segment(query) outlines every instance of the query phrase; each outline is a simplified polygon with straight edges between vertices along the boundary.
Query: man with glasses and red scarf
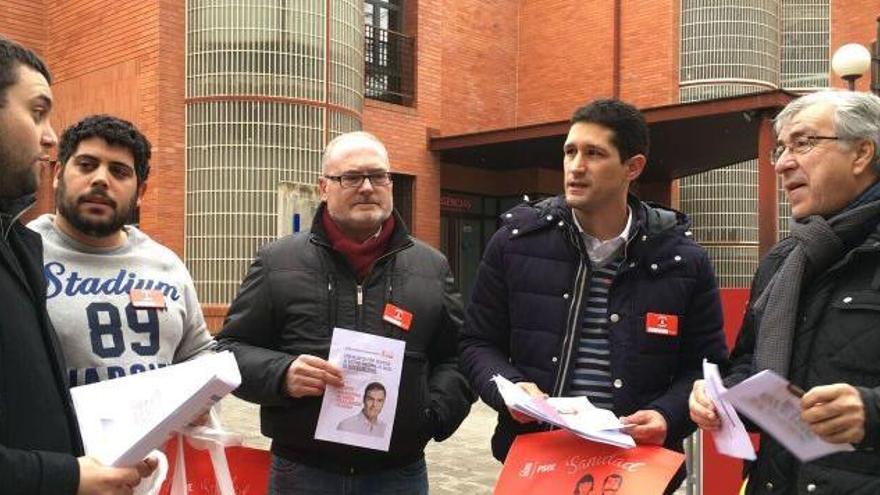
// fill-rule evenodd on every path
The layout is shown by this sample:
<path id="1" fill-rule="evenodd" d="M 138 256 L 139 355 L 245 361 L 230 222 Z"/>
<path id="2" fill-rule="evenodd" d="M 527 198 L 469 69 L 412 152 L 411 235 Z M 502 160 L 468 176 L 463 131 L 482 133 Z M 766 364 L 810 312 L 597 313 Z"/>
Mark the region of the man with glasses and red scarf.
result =
<path id="1" fill-rule="evenodd" d="M 753 280 L 749 304 L 724 382 L 729 387 L 763 370 L 772 370 L 804 390 L 800 415 L 818 437 L 835 444 L 852 444 L 856 451 L 832 454 L 803 464 L 769 435 L 763 435 L 757 461 L 750 466 L 747 494 L 805 494 L 809 493 L 880 494 L 880 366 L 880 160 L 880 98 L 872 94 L 829 90 L 810 94 L 791 102 L 776 118 L 777 145 L 774 154 L 774 166 L 789 199 L 792 211 L 791 236 L 779 242 L 762 260 Z M 716 430 L 720 425 L 717 412 L 705 395 L 702 379 L 694 384 L 689 403 L 691 418 L 704 430 Z"/>
<path id="2" fill-rule="evenodd" d="M 363 131 L 340 135 L 326 146 L 318 187 L 322 200 L 309 232 L 295 234 L 261 247 L 232 304 L 219 340 L 221 349 L 231 349 L 238 359 L 243 381 L 235 395 L 261 405 L 262 433 L 272 438 L 273 461 L 269 490 L 271 494 L 306 493 L 320 494 L 361 493 L 428 494 L 428 483 L 423 451 L 428 439 L 442 440 L 450 436 L 467 415 L 474 398 L 457 364 L 458 332 L 462 322 L 462 308 L 447 261 L 441 253 L 412 237 L 393 207 L 391 174 L 387 151 L 377 138 Z M 342 370 L 327 361 L 333 329 L 337 327 L 406 341 L 406 348 L 389 451 L 383 452 L 314 439 L 324 388 L 343 384 Z M 389 310 L 409 317 L 389 318 Z"/>

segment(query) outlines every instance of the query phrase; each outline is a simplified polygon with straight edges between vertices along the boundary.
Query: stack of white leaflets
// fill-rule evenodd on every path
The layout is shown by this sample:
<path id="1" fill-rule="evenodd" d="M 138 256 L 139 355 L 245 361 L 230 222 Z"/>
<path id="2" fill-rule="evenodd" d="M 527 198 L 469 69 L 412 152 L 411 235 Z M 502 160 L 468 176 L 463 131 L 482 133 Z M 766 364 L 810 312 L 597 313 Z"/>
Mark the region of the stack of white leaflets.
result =
<path id="1" fill-rule="evenodd" d="M 532 397 L 519 387 L 500 375 L 495 375 L 493 378 L 507 406 L 512 409 L 541 421 L 569 431 L 587 440 L 627 448 L 635 447 L 635 443 L 631 436 L 621 431 L 625 426 L 612 411 L 595 407 L 586 397 L 554 397 L 550 398 Z"/>
<path id="2" fill-rule="evenodd" d="M 724 392 L 720 393 L 720 398 L 727 401 L 778 441 L 802 462 L 808 462 L 833 453 L 853 451 L 854 447 L 849 444 L 832 444 L 818 437 L 801 418 L 800 395 L 789 382 L 770 370 L 764 370 Z"/>
<path id="3" fill-rule="evenodd" d="M 187 425 L 241 384 L 241 378 L 237 363 L 232 353 L 225 351 L 182 363 L 146 372 L 72 388 L 71 393 L 83 439 L 86 454 L 96 458 L 105 465 L 121 467 L 132 466 L 143 459 L 151 451 L 161 446 L 172 432 Z"/>

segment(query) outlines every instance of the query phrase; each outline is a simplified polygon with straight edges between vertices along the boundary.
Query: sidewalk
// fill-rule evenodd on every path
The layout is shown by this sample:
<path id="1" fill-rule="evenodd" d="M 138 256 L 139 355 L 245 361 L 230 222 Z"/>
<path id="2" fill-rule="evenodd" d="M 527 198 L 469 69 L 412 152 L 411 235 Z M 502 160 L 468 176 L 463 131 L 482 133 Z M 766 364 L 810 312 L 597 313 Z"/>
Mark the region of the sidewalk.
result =
<path id="1" fill-rule="evenodd" d="M 426 450 L 431 495 L 490 495 L 502 465 L 492 458 L 489 442 L 495 423 L 495 413 L 481 401 L 474 405 L 470 414 L 453 437 L 441 443 L 431 442 Z M 269 449 L 269 440 L 260 434 L 259 423 L 258 406 L 243 401 L 230 395 L 221 402 L 221 415 L 224 426 L 230 430 L 243 434 L 247 446 L 265 449 Z"/>

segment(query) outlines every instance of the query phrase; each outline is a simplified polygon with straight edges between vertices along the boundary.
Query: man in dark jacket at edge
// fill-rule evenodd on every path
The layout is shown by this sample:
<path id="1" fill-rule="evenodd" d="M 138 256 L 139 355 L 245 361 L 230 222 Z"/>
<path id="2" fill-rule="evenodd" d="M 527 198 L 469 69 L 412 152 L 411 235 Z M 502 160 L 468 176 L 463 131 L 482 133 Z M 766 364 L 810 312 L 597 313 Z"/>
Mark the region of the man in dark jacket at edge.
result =
<path id="1" fill-rule="evenodd" d="M 231 307 L 219 340 L 220 348 L 234 350 L 244 380 L 235 395 L 261 405 L 261 432 L 272 439 L 273 461 L 269 493 L 350 493 L 384 493 L 428 494 L 428 483 L 423 449 L 430 438 L 440 441 L 450 436 L 465 418 L 475 398 L 457 364 L 457 341 L 462 319 L 461 301 L 444 255 L 411 236 L 399 215 L 393 209 L 391 174 L 387 151 L 378 139 L 364 131 L 340 135 L 327 145 L 323 159 L 323 173 L 318 185 L 322 201 L 308 233 L 295 234 L 261 247 Z M 325 386 L 339 386 L 344 378 L 338 367 L 326 361 L 334 326 L 406 341 L 406 349 L 389 452 L 383 452 L 313 439 Z M 412 315 L 411 323 L 393 324 L 382 320 L 386 307 L 396 307 Z"/>
<path id="2" fill-rule="evenodd" d="M 834 454 L 803 464 L 769 435 L 762 435 L 758 458 L 749 468 L 747 494 L 880 494 L 880 377 L 880 210 L 880 97 L 867 93 L 827 90 L 806 95 L 788 104 L 775 120 L 777 143 L 774 154 L 774 167 L 790 200 L 792 214 L 791 235 L 774 246 L 760 263 L 752 283 L 750 298 L 725 381 L 729 387 L 764 369 L 771 369 L 806 391 L 801 400 L 801 418 L 816 435 L 829 442 L 853 444 L 855 451 Z M 719 425 L 715 409 L 705 395 L 702 381 L 695 382 L 690 400 L 690 415 L 701 428 L 714 431 Z"/>
<path id="3" fill-rule="evenodd" d="M 694 429 L 687 412 L 687 396 L 694 380 L 700 377 L 703 357 L 718 362 L 726 358 L 719 291 L 706 251 L 693 241 L 684 214 L 640 201 L 628 190 L 646 166 L 649 143 L 648 128 L 640 111 L 618 100 L 598 100 L 575 111 L 564 147 L 564 195 L 515 207 L 502 216 L 503 225 L 486 247 L 467 312 L 460 347 L 462 368 L 483 400 L 498 412 L 498 423 L 491 443 L 494 456 L 503 462 L 516 435 L 543 429 L 528 418 L 507 409 L 491 378 L 497 373 L 514 382 L 531 395 L 586 396 L 594 404 L 619 414 L 637 443 L 662 445 L 681 452 L 683 439 Z M 683 468 L 669 488 L 679 485 L 684 475 Z"/>
<path id="4" fill-rule="evenodd" d="M 101 466 L 95 459 L 83 456 L 83 447 L 66 380 L 67 374 L 55 333 L 46 311 L 46 282 L 42 272 L 43 260 L 40 236 L 24 227 L 18 218 L 35 203 L 41 167 L 49 164 L 49 151 L 58 142 L 49 120 L 53 99 L 50 87 L 51 77 L 45 65 L 33 52 L 0 36 L 0 290 L 3 300 L 0 322 L 0 493 L 7 495 L 47 495 L 131 493 L 131 488 L 155 468 L 155 461 L 146 461 L 135 468 L 113 468 Z"/>

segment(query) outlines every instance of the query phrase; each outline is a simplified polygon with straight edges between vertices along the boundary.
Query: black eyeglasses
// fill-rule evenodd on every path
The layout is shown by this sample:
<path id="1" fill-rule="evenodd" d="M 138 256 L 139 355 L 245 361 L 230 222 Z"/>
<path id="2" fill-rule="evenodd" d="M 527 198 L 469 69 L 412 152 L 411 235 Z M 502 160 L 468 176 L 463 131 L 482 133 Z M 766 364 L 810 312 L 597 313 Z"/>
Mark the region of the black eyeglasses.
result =
<path id="1" fill-rule="evenodd" d="M 360 188 L 365 179 L 369 179 L 371 186 L 377 187 L 386 186 L 392 183 L 391 174 L 388 172 L 375 172 L 367 174 L 345 174 L 333 176 L 334 175 L 324 175 L 324 178 L 338 182 L 343 188 Z"/>
<path id="2" fill-rule="evenodd" d="M 789 144 L 778 144 L 773 150 L 771 154 L 771 159 L 773 163 L 777 162 L 785 151 L 787 149 L 796 154 L 804 154 L 809 152 L 817 145 L 820 140 L 839 140 L 840 138 L 836 136 L 800 135 L 799 135 L 793 138 Z"/>

